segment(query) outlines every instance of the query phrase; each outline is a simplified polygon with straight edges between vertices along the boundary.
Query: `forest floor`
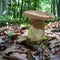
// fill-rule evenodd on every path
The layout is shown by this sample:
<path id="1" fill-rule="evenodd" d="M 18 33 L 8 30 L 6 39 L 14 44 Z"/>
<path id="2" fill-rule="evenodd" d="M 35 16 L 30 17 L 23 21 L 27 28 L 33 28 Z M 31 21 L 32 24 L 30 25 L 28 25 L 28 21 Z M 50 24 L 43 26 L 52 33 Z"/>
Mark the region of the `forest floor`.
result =
<path id="1" fill-rule="evenodd" d="M 60 26 L 60 24 L 58 22 L 50 23 L 47 26 L 45 26 L 45 28 L 46 30 L 45 30 L 46 35 L 48 35 L 49 37 L 54 38 L 54 39 L 51 40 L 51 41 L 48 41 L 52 45 L 50 47 L 51 47 L 52 53 L 50 53 L 50 60 L 60 60 L 60 51 L 59 50 L 60 50 L 60 27 L 58 27 L 58 25 Z M 14 26 L 12 29 L 9 27 L 9 29 L 7 29 L 12 31 L 13 30 L 15 35 L 15 32 L 18 32 L 18 33 L 16 33 L 16 35 L 19 35 L 19 38 L 17 39 L 18 40 L 18 42 L 21 42 L 23 40 L 23 42 L 27 34 L 26 33 L 27 33 L 27 30 L 25 26 L 22 31 L 21 30 L 19 30 L 19 27 L 17 28 L 17 26 Z M 11 46 L 8 46 L 8 48 L 2 51 L 0 51 L 0 60 L 6 60 L 1 57 L 4 55 L 4 53 L 6 53 L 11 51 L 18 51 L 16 50 L 19 45 L 16 44 L 16 39 L 14 42 Z M 3 42 L 4 40 L 1 39 L 6 37 L 5 36 L 8 36 L 6 35 L 7 33 L 6 33 L 7 31 L 4 30 L 5 27 L 0 28 L 0 31 L 2 31 L 2 32 L 0 32 L 0 33 L 2 33 L 2 36 L 0 36 L 0 43 Z M 8 39 L 7 40 L 5 39 L 9 44 L 7 44 L 7 45 L 9 45 L 10 43 L 12 43 L 12 40 L 8 40 Z M 23 37 L 21 38 L 20 36 L 22 35 L 24 36 L 25 35 L 25 37 Z M 52 55 L 53 52 L 56 52 L 55 55 L 54 54 Z M 16 31 L 14 31 L 14 29 L 18 29 Z M 56 42 L 57 42 L 57 45 L 56 45 Z M 55 51 L 55 50 L 58 50 L 58 51 Z M 39 60 L 39 59 L 36 59 L 36 60 Z M 4 31 L 2 31 L 3 29 Z M 57 45 L 59 45 L 58 47 Z M 27 51 L 28 49 L 26 49 Z M 13 35 L 13 34 L 10 34 Z M 22 48 L 25 49 L 25 48 Z M 59 50 L 58 50 L 59 47 Z M 49 51 L 47 50 L 47 51 Z M 53 26 L 53 27 L 52 27 Z M 52 29 L 51 28 L 52 28 Z M 25 33 L 25 34 L 24 34 Z M 46 43 L 47 43 L 47 42 Z M 51 42 L 51 43 L 50 42 Z M 5 44 L 6 45 L 6 44 Z M 56 46 L 57 46 L 57 47 Z M 55 48 L 56 47 L 56 48 Z M 49 53 L 48 53 L 49 54 Z"/>

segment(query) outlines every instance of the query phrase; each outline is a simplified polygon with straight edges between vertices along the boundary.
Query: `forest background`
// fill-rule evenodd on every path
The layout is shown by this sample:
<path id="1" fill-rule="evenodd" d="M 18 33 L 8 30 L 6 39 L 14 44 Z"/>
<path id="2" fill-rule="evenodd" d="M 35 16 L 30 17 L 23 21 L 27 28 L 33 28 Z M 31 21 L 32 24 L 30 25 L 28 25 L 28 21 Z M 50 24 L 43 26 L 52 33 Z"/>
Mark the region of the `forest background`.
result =
<path id="1" fill-rule="evenodd" d="M 19 24 L 23 24 L 24 23 L 29 24 L 29 20 L 30 21 L 24 14 L 23 15 L 24 11 L 31 10 L 36 10 L 50 13 L 54 15 L 55 17 L 55 19 L 51 21 L 59 21 L 60 19 L 60 0 L 0 0 L 0 26 L 5 26 L 7 21 L 10 25 L 13 24 L 11 25 Z M 49 20 L 49 22 L 50 22 L 50 21 Z"/>

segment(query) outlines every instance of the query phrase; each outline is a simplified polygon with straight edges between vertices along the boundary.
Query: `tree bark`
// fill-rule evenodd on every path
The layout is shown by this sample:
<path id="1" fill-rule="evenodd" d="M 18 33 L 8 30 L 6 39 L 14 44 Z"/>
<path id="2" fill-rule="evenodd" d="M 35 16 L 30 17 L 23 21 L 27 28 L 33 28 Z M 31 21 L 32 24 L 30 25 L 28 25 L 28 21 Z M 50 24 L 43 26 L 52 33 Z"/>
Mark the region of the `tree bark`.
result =
<path id="1" fill-rule="evenodd" d="M 37 0 L 34 1 L 33 10 L 36 10 L 36 2 Z"/>
<path id="2" fill-rule="evenodd" d="M 28 0 L 28 10 L 30 10 L 30 4 L 31 6 L 30 1 L 30 0 Z"/>
<path id="3" fill-rule="evenodd" d="M 60 20 L 60 0 L 57 0 L 57 10 L 58 20 Z"/>
<path id="4" fill-rule="evenodd" d="M 51 10 L 53 10 L 53 14 L 56 15 L 55 8 L 55 0 L 52 0 L 53 5 L 53 9 Z"/>
<path id="5" fill-rule="evenodd" d="M 53 14 L 53 5 L 52 0 L 51 1 L 51 14 Z"/>
<path id="6" fill-rule="evenodd" d="M 21 5 L 20 14 L 20 18 L 22 18 L 23 10 L 23 0 L 22 0 Z"/>

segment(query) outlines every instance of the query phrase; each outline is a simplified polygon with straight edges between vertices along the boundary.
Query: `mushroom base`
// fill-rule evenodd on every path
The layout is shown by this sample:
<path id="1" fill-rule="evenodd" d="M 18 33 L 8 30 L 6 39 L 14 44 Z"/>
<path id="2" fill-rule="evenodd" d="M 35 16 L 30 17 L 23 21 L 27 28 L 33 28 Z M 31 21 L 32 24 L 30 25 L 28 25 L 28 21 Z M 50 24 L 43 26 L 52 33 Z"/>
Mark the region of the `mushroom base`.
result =
<path id="1" fill-rule="evenodd" d="M 43 38 L 44 34 L 44 30 L 42 29 L 38 29 L 31 25 L 29 29 L 28 35 L 28 39 L 29 37 L 30 39 L 31 44 L 33 42 L 40 42 Z"/>

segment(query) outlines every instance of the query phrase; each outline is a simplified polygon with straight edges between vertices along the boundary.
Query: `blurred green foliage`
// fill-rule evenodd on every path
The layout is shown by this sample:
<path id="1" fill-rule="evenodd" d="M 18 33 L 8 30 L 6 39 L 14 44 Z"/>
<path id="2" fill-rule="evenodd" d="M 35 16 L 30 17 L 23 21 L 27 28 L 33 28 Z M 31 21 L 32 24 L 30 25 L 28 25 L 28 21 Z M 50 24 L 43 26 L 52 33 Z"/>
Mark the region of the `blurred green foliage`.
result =
<path id="1" fill-rule="evenodd" d="M 51 3 L 52 5 L 51 0 L 8 0 L 8 2 L 6 1 L 7 6 L 6 4 L 7 8 L 7 14 L 5 15 L 0 16 L 0 26 L 5 26 L 7 21 L 8 23 L 9 21 L 10 26 L 11 24 L 14 25 L 18 24 L 18 25 L 26 23 L 27 24 L 29 24 L 30 21 L 24 14 L 23 15 L 24 11 L 29 10 L 37 10 L 46 12 L 51 13 Z M 53 21 L 52 19 L 51 22 L 58 21 L 59 17 L 55 17 L 55 19 Z M 1 1 L 1 8 L 2 8 L 5 9 L 2 7 L 4 7 L 2 0 Z M 47 23 L 50 22 L 50 21 L 46 21 Z M 2 10 L 3 9 L 1 9 L 1 10 Z M 3 5 L 3 6 L 2 6 L 2 5 Z"/>

